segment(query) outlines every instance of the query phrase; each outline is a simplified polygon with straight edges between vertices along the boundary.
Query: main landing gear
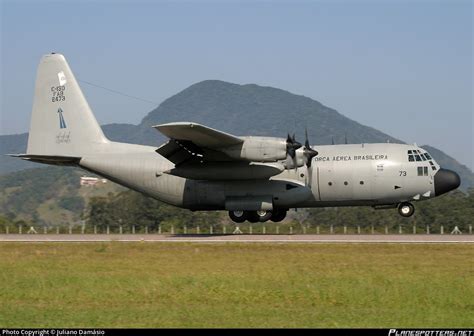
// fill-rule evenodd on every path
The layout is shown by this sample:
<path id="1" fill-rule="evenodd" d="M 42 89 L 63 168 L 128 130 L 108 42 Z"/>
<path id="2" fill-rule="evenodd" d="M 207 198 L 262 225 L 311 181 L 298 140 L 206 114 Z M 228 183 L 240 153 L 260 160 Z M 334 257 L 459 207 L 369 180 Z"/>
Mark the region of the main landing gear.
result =
<path id="1" fill-rule="evenodd" d="M 407 202 L 403 202 L 398 205 L 398 211 L 401 216 L 405 217 L 409 217 L 413 215 L 415 211 L 415 207 L 411 203 Z"/>
<path id="2" fill-rule="evenodd" d="M 287 211 L 286 209 L 275 209 L 272 211 L 261 210 L 259 211 L 243 211 L 241 210 L 229 211 L 229 216 L 231 220 L 237 223 L 242 223 L 247 220 L 252 223 L 263 222 L 270 220 L 274 222 L 280 222 L 286 217 Z"/>

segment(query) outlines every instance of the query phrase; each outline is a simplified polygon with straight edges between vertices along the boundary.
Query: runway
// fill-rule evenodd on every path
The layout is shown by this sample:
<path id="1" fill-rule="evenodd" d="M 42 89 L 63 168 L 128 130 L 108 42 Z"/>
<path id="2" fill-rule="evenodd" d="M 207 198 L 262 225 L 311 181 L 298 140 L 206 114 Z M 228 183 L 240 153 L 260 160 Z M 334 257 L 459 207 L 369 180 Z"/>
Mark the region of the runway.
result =
<path id="1" fill-rule="evenodd" d="M 0 242 L 68 242 L 72 243 L 89 242 L 126 242 L 187 243 L 419 243 L 474 243 L 474 235 L 449 235 L 427 234 L 399 234 L 383 235 L 379 234 L 369 235 L 355 235 L 351 234 L 343 235 L 313 235 L 309 234 L 303 235 L 206 235 L 168 235 L 146 234 L 48 234 L 2 234 L 0 237 Z"/>

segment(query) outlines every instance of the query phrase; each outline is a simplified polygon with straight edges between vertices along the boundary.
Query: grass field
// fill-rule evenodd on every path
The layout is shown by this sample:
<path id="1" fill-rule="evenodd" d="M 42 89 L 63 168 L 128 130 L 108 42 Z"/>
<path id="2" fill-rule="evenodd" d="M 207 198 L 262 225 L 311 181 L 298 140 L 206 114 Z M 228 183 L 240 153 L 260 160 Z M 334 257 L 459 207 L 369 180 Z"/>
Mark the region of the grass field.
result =
<path id="1" fill-rule="evenodd" d="M 0 245 L 0 327 L 470 327 L 474 327 L 474 248 L 472 244 L 311 244 L 245 244 L 123 243 L 30 243 L 5 243 Z"/>

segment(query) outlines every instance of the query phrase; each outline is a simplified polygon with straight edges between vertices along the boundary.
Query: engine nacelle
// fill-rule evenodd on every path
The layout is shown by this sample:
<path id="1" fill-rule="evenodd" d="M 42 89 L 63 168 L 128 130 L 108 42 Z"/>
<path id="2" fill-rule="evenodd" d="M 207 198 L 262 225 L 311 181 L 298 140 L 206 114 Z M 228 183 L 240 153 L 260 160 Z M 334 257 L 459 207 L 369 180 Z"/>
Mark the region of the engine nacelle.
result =
<path id="1" fill-rule="evenodd" d="M 296 168 L 301 167 L 305 164 L 304 152 L 302 148 L 301 148 L 297 150 L 296 149 L 295 157 L 294 159 L 289 156 L 287 156 L 285 161 L 283 161 L 283 166 L 284 164 L 285 169 L 292 169 Z"/>
<path id="2" fill-rule="evenodd" d="M 287 153 L 287 144 L 285 139 L 270 137 L 243 137 L 244 143 L 237 145 L 220 149 L 231 158 L 252 161 L 259 162 L 273 162 L 286 159 Z"/>

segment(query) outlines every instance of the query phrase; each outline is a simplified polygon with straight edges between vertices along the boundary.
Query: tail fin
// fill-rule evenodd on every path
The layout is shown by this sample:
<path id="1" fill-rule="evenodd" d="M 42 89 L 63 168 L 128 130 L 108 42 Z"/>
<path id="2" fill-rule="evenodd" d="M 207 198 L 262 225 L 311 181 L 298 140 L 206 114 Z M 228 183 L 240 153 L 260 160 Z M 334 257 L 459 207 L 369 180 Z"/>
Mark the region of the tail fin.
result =
<path id="1" fill-rule="evenodd" d="M 64 56 L 60 54 L 49 54 L 42 57 L 38 68 L 27 151 L 27 155 L 79 157 L 88 153 L 94 152 L 97 147 L 108 142 L 94 116 Z"/>

